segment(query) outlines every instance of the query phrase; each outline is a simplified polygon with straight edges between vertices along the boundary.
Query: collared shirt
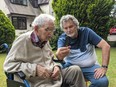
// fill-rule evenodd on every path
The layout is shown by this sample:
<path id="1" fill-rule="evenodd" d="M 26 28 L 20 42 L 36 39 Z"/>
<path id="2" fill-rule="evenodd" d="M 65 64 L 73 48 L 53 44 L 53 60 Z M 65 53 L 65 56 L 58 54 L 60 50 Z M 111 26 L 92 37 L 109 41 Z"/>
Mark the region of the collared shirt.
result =
<path id="1" fill-rule="evenodd" d="M 65 62 L 67 62 L 71 64 L 78 65 L 81 67 L 86 67 L 93 66 L 96 62 L 97 64 L 97 58 L 95 50 L 95 45 L 97 45 L 102 39 L 101 37 L 97 35 L 94 31 L 89 28 L 85 27 L 80 27 L 80 29 L 78 31 L 78 37 L 74 38 L 70 38 L 69 36 L 68 40 L 69 38 L 68 43 L 68 45 L 71 46 L 70 50 L 70 54 L 65 58 Z M 67 37 L 66 33 L 64 33 L 59 37 L 58 41 L 57 45 L 58 43 L 58 48 L 66 46 L 65 45 L 66 37 Z"/>
<path id="2" fill-rule="evenodd" d="M 47 42 L 47 41 L 42 42 L 37 35 L 33 32 L 31 34 L 31 40 L 33 44 L 33 45 L 38 47 L 43 48 Z"/>

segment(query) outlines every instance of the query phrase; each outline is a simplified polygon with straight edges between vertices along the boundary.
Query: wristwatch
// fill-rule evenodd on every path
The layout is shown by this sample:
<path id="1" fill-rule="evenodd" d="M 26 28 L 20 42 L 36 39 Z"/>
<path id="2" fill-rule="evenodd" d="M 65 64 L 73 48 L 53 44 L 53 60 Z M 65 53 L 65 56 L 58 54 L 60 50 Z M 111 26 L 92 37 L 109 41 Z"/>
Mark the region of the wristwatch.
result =
<path id="1" fill-rule="evenodd" d="M 106 65 L 102 65 L 103 68 L 108 68 L 108 66 Z"/>

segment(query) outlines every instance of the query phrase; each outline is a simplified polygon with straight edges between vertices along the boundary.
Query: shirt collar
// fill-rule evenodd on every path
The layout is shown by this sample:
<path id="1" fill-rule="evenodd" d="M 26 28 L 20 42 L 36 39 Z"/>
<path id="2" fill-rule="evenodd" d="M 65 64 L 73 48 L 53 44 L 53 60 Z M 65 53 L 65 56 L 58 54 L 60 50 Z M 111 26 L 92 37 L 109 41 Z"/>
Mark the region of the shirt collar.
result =
<path id="1" fill-rule="evenodd" d="M 42 42 L 37 35 L 33 32 L 31 34 L 31 40 L 33 44 L 33 45 L 38 47 L 43 48 L 47 42 L 47 41 Z"/>

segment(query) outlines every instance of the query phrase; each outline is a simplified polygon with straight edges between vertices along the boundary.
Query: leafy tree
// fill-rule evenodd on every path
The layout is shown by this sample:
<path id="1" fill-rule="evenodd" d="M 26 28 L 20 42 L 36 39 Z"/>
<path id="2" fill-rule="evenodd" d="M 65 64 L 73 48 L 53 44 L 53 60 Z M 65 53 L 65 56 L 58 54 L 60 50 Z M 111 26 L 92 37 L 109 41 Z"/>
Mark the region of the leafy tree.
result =
<path id="1" fill-rule="evenodd" d="M 115 1 L 115 3 L 111 12 L 110 17 L 111 17 L 110 22 L 111 26 L 115 26 L 114 25 L 116 26 L 116 0 Z"/>
<path id="2" fill-rule="evenodd" d="M 51 47 L 52 45 L 52 50 L 56 50 L 57 48 L 57 42 L 58 38 L 61 34 L 62 32 L 60 28 L 58 27 L 57 26 L 55 33 L 54 31 L 54 35 L 50 41 Z"/>
<path id="3" fill-rule="evenodd" d="M 4 43 L 8 43 L 6 44 L 11 45 L 13 41 L 15 38 L 15 30 L 12 24 L 9 19 L 9 18 L 6 17 L 4 13 L 0 10 L 0 45 Z"/>
<path id="4" fill-rule="evenodd" d="M 110 16 L 109 16 L 113 6 L 114 2 L 114 0 L 53 0 L 52 2 L 52 6 L 55 14 L 56 20 L 56 24 L 59 25 L 59 21 L 62 16 L 67 14 L 71 14 L 75 16 L 79 21 L 80 22 L 80 26 L 86 26 L 91 28 L 92 29 L 103 38 L 106 39 L 109 32 L 109 28 L 111 27 L 111 23 L 112 23 L 110 19 Z"/>

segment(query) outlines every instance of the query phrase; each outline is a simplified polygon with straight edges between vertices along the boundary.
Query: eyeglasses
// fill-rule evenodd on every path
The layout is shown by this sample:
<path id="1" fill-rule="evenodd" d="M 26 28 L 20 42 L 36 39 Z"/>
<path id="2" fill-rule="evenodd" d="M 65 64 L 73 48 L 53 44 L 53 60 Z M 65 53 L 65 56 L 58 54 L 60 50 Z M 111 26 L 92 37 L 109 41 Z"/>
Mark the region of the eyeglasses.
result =
<path id="1" fill-rule="evenodd" d="M 55 29 L 53 29 L 45 28 L 45 31 L 48 32 L 52 33 L 55 32 Z"/>

